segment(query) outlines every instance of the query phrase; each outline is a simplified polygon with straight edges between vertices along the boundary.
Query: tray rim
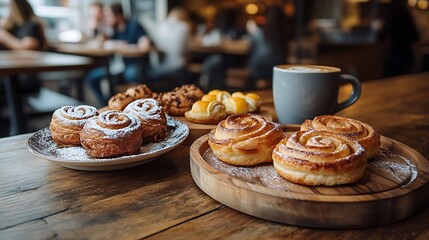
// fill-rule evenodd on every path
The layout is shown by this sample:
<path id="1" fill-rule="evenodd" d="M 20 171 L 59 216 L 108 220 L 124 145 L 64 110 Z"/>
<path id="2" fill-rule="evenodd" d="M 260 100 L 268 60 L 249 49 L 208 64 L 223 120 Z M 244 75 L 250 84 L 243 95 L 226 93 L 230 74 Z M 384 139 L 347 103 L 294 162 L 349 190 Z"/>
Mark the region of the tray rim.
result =
<path id="1" fill-rule="evenodd" d="M 204 167 L 204 170 L 210 173 L 219 180 L 225 182 L 230 183 L 236 187 L 240 187 L 258 193 L 275 197 L 280 197 L 288 199 L 314 202 L 337 203 L 347 203 L 368 202 L 377 201 L 405 196 L 407 194 L 425 186 L 429 188 L 429 179 L 422 179 L 422 174 L 429 176 L 429 161 L 421 154 L 412 148 L 396 140 L 381 135 L 381 140 L 390 144 L 395 144 L 410 151 L 415 154 L 417 159 L 416 166 L 419 167 L 417 176 L 406 185 L 407 187 L 396 188 L 389 190 L 372 194 L 346 195 L 312 195 L 303 193 L 282 191 L 262 186 L 252 183 L 246 182 L 237 178 L 228 175 L 216 169 L 206 162 L 201 154 L 195 155 L 201 152 L 200 148 L 207 146 L 203 152 L 210 148 L 208 145 L 208 134 L 207 134 L 197 139 L 191 146 L 190 151 L 190 161 L 198 162 L 200 166 Z M 419 175 L 421 169 L 426 170 L 426 171 Z M 411 160 L 408 156 L 406 158 Z M 317 196 L 318 200 L 314 197 Z M 191 173 L 193 175 L 192 170 Z"/>

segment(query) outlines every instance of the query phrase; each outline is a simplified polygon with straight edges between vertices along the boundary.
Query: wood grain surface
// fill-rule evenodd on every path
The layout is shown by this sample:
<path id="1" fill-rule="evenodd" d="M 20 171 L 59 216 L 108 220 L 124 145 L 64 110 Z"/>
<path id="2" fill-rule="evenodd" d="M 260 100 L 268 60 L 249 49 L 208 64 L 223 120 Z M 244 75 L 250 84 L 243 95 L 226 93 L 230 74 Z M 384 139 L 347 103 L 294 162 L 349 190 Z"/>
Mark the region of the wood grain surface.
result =
<path id="1" fill-rule="evenodd" d="M 84 172 L 67 169 L 34 156 L 25 147 L 29 134 L 0 139 L 0 239 L 202 239 L 354 239 L 429 239 L 429 207 L 412 216 L 398 222 L 378 227 L 350 230 L 329 230 L 298 227 L 265 220 L 236 211 L 217 202 L 200 190 L 193 181 L 190 174 L 189 159 L 189 146 L 181 146 L 149 164 L 131 169 L 108 172 Z M 354 105 L 337 114 L 370 123 L 383 135 L 408 145 L 422 154 L 425 158 L 429 158 L 429 73 L 364 82 L 361 98 Z M 264 106 L 270 106 L 274 115 L 271 91 L 257 92 L 263 96 Z"/>

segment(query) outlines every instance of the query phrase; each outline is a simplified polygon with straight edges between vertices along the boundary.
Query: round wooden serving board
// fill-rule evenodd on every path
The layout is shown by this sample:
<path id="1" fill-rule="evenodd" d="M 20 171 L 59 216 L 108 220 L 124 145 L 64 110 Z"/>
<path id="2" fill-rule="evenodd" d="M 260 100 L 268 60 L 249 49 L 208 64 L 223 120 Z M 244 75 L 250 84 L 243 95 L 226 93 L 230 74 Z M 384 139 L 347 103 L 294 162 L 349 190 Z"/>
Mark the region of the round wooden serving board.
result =
<path id="1" fill-rule="evenodd" d="M 364 177 L 356 184 L 331 187 L 309 187 L 292 183 L 280 177 L 270 163 L 251 167 L 239 167 L 220 162 L 210 148 L 207 142 L 208 138 L 206 134 L 192 144 L 190 151 L 191 174 L 197 185 L 207 194 L 216 200 L 239 211 L 261 218 L 293 225 L 322 228 L 358 228 L 382 225 L 401 220 L 420 210 L 429 204 L 429 162 L 419 153 L 406 145 L 386 137 L 381 137 L 381 153 L 376 157 L 369 160 Z"/>

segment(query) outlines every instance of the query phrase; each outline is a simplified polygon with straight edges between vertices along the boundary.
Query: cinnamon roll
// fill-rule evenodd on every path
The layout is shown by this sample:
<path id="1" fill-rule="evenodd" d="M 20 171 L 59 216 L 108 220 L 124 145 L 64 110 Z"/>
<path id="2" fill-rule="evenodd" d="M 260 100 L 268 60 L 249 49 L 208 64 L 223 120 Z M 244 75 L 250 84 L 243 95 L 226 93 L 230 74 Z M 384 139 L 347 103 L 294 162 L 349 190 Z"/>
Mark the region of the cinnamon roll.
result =
<path id="1" fill-rule="evenodd" d="M 153 94 L 153 93 L 149 87 L 148 88 L 146 84 L 141 84 L 134 87 L 128 88 L 125 93 L 126 94 L 130 96 L 134 99 L 151 98 L 152 98 Z"/>
<path id="2" fill-rule="evenodd" d="M 380 140 L 380 136 L 376 130 L 375 130 L 369 125 L 360 121 L 344 117 L 338 116 L 326 115 L 321 116 L 317 116 L 312 120 L 305 120 L 301 127 L 301 131 L 312 130 L 317 130 L 330 132 L 340 134 L 354 139 L 358 141 L 364 148 L 368 159 L 376 156 L 379 152 Z"/>
<path id="3" fill-rule="evenodd" d="M 142 129 L 140 120 L 133 115 L 113 110 L 114 111 L 107 111 L 102 113 L 96 118 L 89 120 L 85 125 L 80 134 L 81 143 L 89 156 L 97 158 L 103 158 L 134 154 L 139 152 L 142 141 Z"/>
<path id="4" fill-rule="evenodd" d="M 143 143 L 152 142 L 156 142 L 166 137 L 168 128 L 167 121 L 165 113 L 163 109 L 155 99 L 148 98 L 146 99 L 140 99 L 135 101 L 131 103 L 125 108 L 124 112 L 135 115 L 140 120 L 142 125 L 143 131 L 142 135 Z"/>
<path id="5" fill-rule="evenodd" d="M 193 104 L 192 109 L 189 111 L 185 112 L 185 116 L 189 121 L 197 123 L 208 124 L 216 124 L 227 117 L 227 112 L 226 114 L 225 108 L 221 103 L 215 100 L 210 102 L 206 101 L 197 101 L 197 102 Z"/>
<path id="6" fill-rule="evenodd" d="M 98 114 L 97 109 L 94 107 L 86 105 L 80 105 L 78 106 L 64 106 L 54 112 L 50 124 L 50 130 L 52 138 L 55 143 L 60 146 L 69 146 L 80 145 L 80 137 L 79 135 L 83 127 L 87 121 L 97 116 Z"/>
<path id="7" fill-rule="evenodd" d="M 134 101 L 134 98 L 131 96 L 125 93 L 118 93 L 109 99 L 108 104 L 109 109 L 113 110 L 117 110 L 120 111 L 124 110 L 127 105 L 133 101 Z"/>
<path id="8" fill-rule="evenodd" d="M 348 137 L 329 132 L 319 131 L 297 131 L 288 138 L 282 139 L 277 145 L 272 153 L 272 157 L 275 170 L 284 178 L 292 182 L 305 185 L 312 186 L 322 185 L 331 186 L 356 182 L 363 176 L 366 165 L 366 159 L 363 147 L 356 141 Z"/>
<path id="9" fill-rule="evenodd" d="M 231 164 L 239 166 L 251 166 L 266 162 L 272 162 L 272 151 L 278 142 L 282 139 L 283 135 L 282 129 L 279 124 L 267 121 L 261 115 L 251 114 L 239 114 L 235 115 L 231 115 L 217 125 L 217 127 L 210 132 L 208 142 L 215 155 L 222 161 Z"/>

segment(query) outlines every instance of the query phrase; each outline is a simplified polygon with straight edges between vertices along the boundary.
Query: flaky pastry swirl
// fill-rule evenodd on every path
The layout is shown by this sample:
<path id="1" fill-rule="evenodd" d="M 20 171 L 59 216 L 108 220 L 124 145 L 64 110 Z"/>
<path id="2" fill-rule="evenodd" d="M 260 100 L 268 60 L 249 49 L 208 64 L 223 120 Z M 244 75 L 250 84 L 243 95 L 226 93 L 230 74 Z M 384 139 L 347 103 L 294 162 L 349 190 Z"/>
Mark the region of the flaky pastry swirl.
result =
<path id="1" fill-rule="evenodd" d="M 138 152 L 142 143 L 142 129 L 140 120 L 133 115 L 113 110 L 114 111 L 107 111 L 102 113 L 96 118 L 92 119 L 86 123 L 80 135 L 81 143 L 91 157 L 101 158 L 106 157 L 110 157 L 133 154 Z"/>
<path id="2" fill-rule="evenodd" d="M 321 116 L 317 116 L 312 120 L 305 120 L 301 127 L 301 131 L 312 130 L 325 131 L 340 134 L 351 138 L 358 141 L 365 149 L 367 158 L 371 158 L 375 156 L 379 153 L 380 139 L 380 135 L 369 125 L 360 121 L 344 117 L 338 116 L 326 115 Z"/>
<path id="3" fill-rule="evenodd" d="M 124 112 L 127 113 L 132 114 L 139 118 L 141 122 L 143 130 L 142 137 L 144 143 L 149 142 L 155 142 L 165 138 L 168 129 L 166 116 L 164 111 L 160 104 L 154 99 L 148 98 L 146 99 L 140 99 L 135 101 L 131 103 L 125 108 Z"/>
<path id="4" fill-rule="evenodd" d="M 191 110 L 185 113 L 185 117 L 192 122 L 206 124 L 216 124 L 223 120 L 227 117 L 227 114 L 225 110 L 225 106 L 220 103 L 221 102 L 214 100 L 216 101 L 198 101 L 194 103 Z"/>
<path id="5" fill-rule="evenodd" d="M 80 137 L 79 135 L 83 127 L 88 120 L 97 116 L 98 113 L 96 108 L 91 106 L 85 105 L 80 105 L 78 106 L 64 106 L 54 112 L 50 124 L 50 129 L 51 135 L 55 143 L 60 146 L 67 146 L 80 145 Z"/>
<path id="6" fill-rule="evenodd" d="M 288 138 L 282 139 L 277 145 L 272 154 L 274 167 L 280 175 L 290 181 L 301 184 L 313 186 L 320 185 L 325 185 L 329 186 L 352 183 L 357 181 L 363 176 L 366 165 L 366 159 L 363 147 L 356 141 L 348 137 L 329 132 L 319 131 L 297 131 Z"/>
<path id="7" fill-rule="evenodd" d="M 241 166 L 249 166 L 272 161 L 271 156 L 272 151 L 277 143 L 282 139 L 283 135 L 282 129 L 279 124 L 268 121 L 265 120 L 262 116 L 254 114 L 239 114 L 230 116 L 225 120 L 221 121 L 216 128 L 209 133 L 209 138 L 208 142 L 215 155 L 222 161 L 231 164 Z"/>

